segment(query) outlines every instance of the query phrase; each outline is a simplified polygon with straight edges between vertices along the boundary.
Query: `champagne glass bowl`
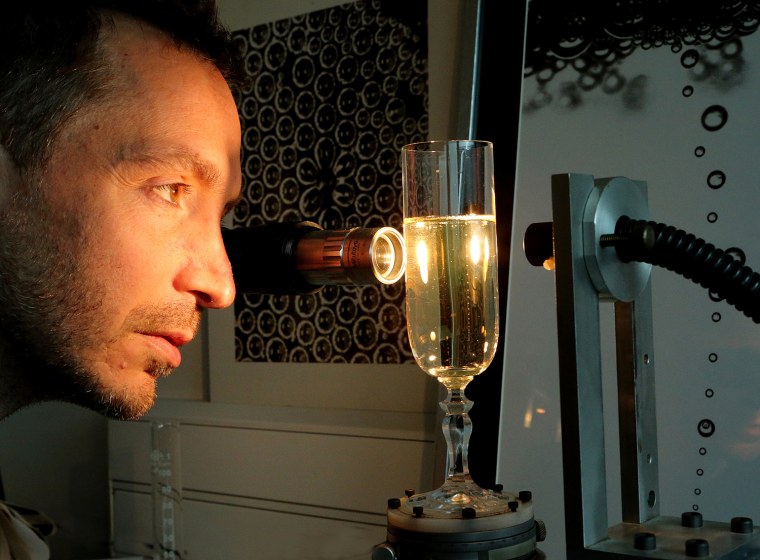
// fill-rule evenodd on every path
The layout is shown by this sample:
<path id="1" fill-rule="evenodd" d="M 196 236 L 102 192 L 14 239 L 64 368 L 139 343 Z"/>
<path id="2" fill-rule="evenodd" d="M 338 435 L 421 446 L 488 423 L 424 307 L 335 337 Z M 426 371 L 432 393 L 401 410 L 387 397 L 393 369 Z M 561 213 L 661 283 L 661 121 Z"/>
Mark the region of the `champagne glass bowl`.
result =
<path id="1" fill-rule="evenodd" d="M 493 171 L 493 150 L 491 142 L 475 140 L 417 142 L 402 147 L 402 171 L 404 214 L 404 238 L 407 256 L 407 267 L 405 271 L 407 326 L 411 348 L 418 366 L 441 383 L 446 390 L 446 397 L 440 404 L 445 414 L 442 427 L 447 446 L 447 477 L 440 488 L 409 497 L 403 506 L 409 513 L 421 506 L 428 517 L 460 517 L 464 508 L 471 508 L 480 516 L 507 512 L 511 497 L 479 486 L 471 478 L 468 466 L 468 447 L 472 426 L 468 413 L 473 404 L 465 395 L 465 386 L 491 363 L 498 343 L 499 317 L 496 228 Z"/>

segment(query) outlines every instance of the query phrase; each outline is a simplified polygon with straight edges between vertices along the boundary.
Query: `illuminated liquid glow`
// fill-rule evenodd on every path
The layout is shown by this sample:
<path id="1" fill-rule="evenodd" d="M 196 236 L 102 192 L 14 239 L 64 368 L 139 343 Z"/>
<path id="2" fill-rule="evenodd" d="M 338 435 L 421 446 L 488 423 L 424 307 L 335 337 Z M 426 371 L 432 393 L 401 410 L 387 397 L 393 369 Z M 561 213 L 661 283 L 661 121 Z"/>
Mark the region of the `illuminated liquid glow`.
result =
<path id="1" fill-rule="evenodd" d="M 439 404 L 445 413 L 442 423 L 443 434 L 447 442 L 447 478 L 439 489 L 408 497 L 401 510 L 414 515 L 414 507 L 421 507 L 427 517 L 460 517 L 465 507 L 475 510 L 479 516 L 509 512 L 509 503 L 515 497 L 479 487 L 470 477 L 467 454 L 472 425 L 468 414 L 473 404 L 464 394 L 464 389 L 472 379 L 486 369 L 493 359 L 498 341 L 498 290 L 495 216 L 491 215 L 468 215 L 447 217 L 407 218 L 404 223 L 404 234 L 407 252 L 406 286 L 407 325 L 411 347 L 418 365 L 447 388 L 447 397 Z"/>
<path id="2" fill-rule="evenodd" d="M 446 386 L 462 387 L 489 365 L 493 358 L 498 343 L 498 294 L 496 252 L 496 223 L 493 215 L 466 215 L 468 216 L 412 218 L 404 220 L 404 233 L 407 247 L 406 294 L 408 331 L 412 351 L 419 366 L 430 375 L 436 377 Z"/>

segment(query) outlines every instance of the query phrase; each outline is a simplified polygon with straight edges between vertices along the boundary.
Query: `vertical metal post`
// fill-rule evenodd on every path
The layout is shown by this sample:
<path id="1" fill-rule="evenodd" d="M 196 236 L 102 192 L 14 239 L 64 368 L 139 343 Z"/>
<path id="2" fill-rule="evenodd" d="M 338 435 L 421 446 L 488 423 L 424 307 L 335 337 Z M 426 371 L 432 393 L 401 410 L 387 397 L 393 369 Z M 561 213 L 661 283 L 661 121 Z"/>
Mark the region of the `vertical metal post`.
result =
<path id="1" fill-rule="evenodd" d="M 559 353 L 563 462 L 565 497 L 566 540 L 569 557 L 606 538 L 608 529 L 604 427 L 598 294 L 589 277 L 584 260 L 583 219 L 587 199 L 594 189 L 594 178 L 588 175 L 554 175 L 552 179 L 552 197 Z"/>
<path id="2" fill-rule="evenodd" d="M 657 434 L 652 317 L 651 282 L 644 289 L 633 302 L 615 302 L 615 312 L 620 450 L 620 463 L 622 514 L 623 521 L 629 523 L 643 523 L 659 515 L 659 491 Z"/>

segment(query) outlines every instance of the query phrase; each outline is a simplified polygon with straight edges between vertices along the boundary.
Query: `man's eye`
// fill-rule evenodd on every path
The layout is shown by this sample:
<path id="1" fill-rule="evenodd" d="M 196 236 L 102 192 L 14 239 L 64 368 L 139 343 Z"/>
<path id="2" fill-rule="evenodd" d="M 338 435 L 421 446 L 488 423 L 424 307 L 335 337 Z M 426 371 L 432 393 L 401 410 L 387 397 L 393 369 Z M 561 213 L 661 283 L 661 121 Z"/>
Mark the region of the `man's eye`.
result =
<path id="1" fill-rule="evenodd" d="M 168 202 L 175 204 L 179 204 L 183 196 L 187 191 L 188 185 L 180 183 L 174 183 L 172 184 L 166 184 L 153 187 L 154 191 Z"/>

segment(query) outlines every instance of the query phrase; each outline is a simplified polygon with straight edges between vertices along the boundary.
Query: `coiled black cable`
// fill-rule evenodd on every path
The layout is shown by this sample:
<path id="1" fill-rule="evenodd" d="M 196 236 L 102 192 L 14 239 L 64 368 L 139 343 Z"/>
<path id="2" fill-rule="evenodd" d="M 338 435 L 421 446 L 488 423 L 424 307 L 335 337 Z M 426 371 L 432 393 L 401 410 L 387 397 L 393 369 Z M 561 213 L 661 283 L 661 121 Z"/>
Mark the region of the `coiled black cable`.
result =
<path id="1" fill-rule="evenodd" d="M 619 258 L 624 262 L 644 262 L 671 270 L 707 289 L 749 317 L 756 323 L 760 323 L 760 275 L 727 252 L 692 234 L 668 225 L 652 221 L 636 220 L 623 216 L 617 220 L 614 236 L 606 236 L 606 245 L 614 245 Z"/>

